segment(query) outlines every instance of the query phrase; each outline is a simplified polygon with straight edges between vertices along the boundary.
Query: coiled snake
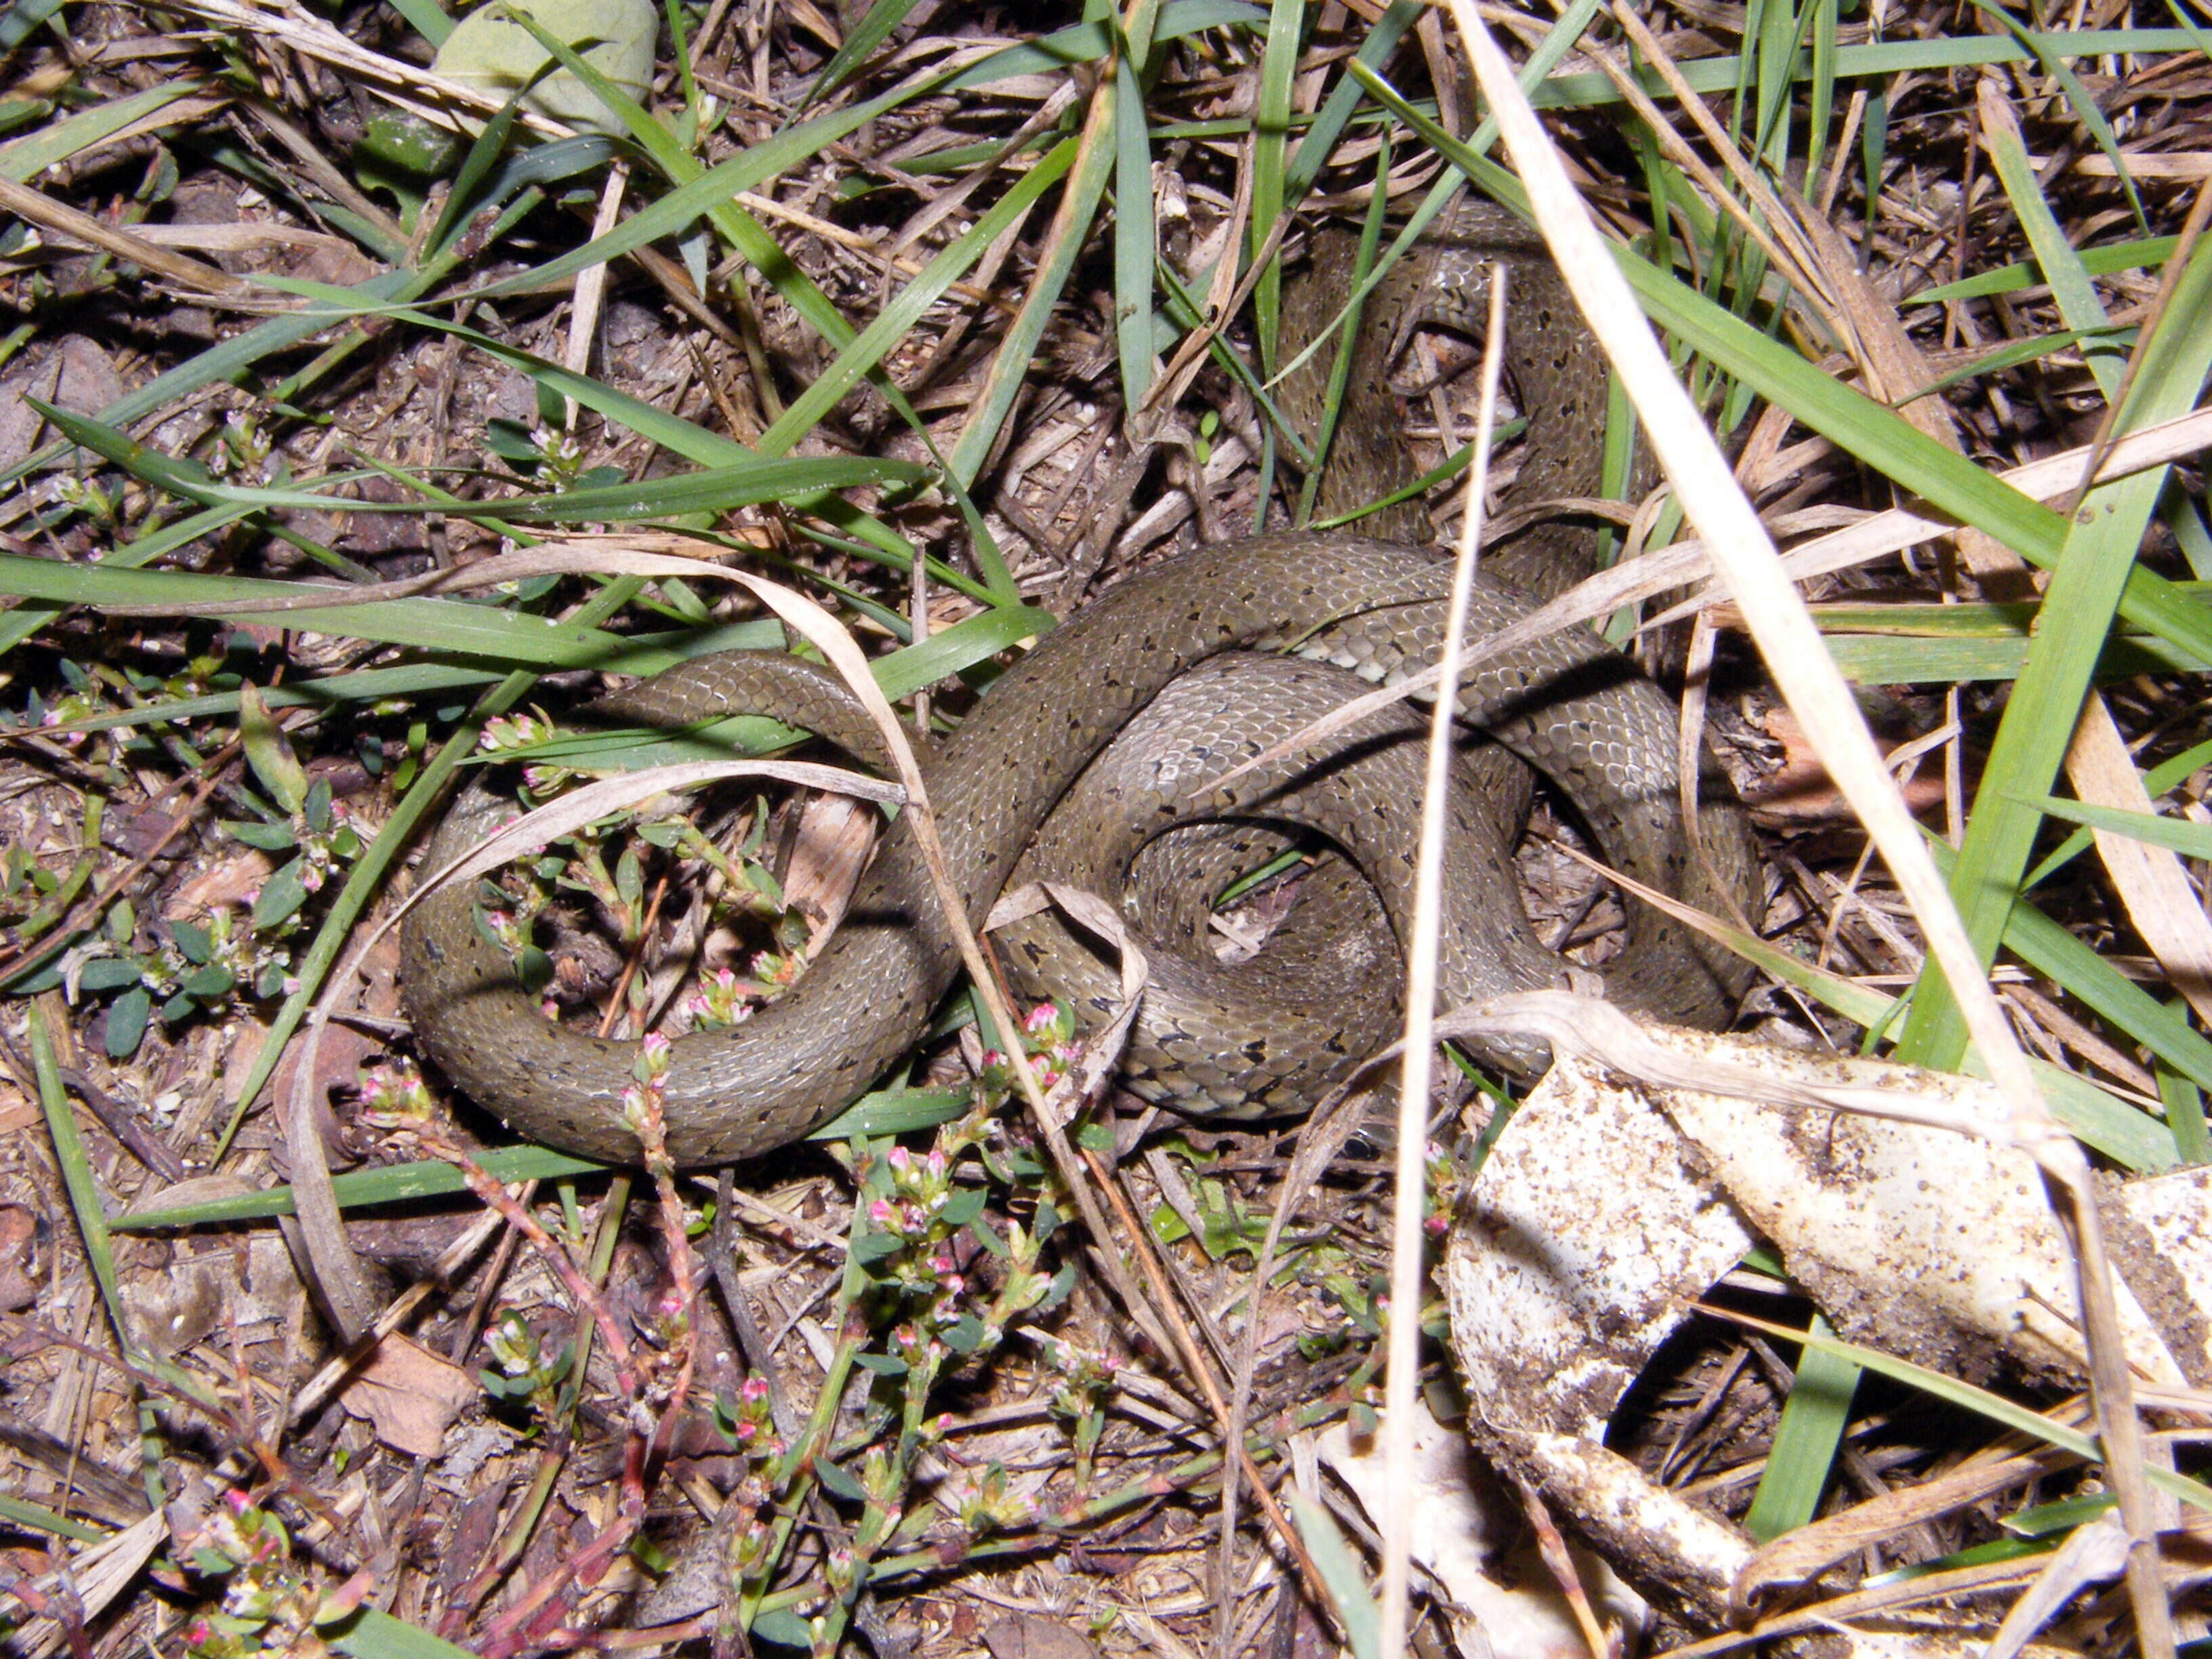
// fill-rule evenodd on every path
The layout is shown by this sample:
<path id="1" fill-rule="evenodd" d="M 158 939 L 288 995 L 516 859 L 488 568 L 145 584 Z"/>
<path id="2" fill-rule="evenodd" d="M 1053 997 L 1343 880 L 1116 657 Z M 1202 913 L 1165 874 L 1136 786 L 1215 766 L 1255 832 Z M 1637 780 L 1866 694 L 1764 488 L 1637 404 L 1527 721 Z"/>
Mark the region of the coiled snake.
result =
<path id="1" fill-rule="evenodd" d="M 1423 667 L 1437 647 L 1448 570 L 1420 551 L 1358 535 L 1293 532 L 1201 548 L 1133 575 L 1038 643 L 923 762 L 945 848 L 970 919 L 980 923 L 1056 804 L 1110 743 L 1115 769 L 1088 783 L 1031 867 L 1091 880 L 1175 817 L 1241 811 L 1317 825 L 1361 861 L 1392 912 L 1410 880 L 1401 823 L 1419 791 L 1407 715 L 1370 722 L 1323 756 L 1244 780 L 1235 799 L 1189 792 L 1348 694 Z M 832 939 L 792 991 L 740 1024 L 678 1039 L 664 1087 L 670 1152 L 687 1166 L 744 1159 L 798 1139 L 867 1090 L 921 1036 L 958 965 L 912 837 L 893 826 Z M 1695 858 L 1680 816 L 1674 705 L 1623 658 L 1577 629 L 1475 669 L 1460 699 L 1461 715 L 1558 785 L 1619 868 L 1708 908 L 1755 909 L 1759 875 L 1747 826 L 1723 784 L 1707 783 Z M 620 1112 L 636 1050 L 546 1022 L 474 917 L 472 891 L 456 883 L 419 904 L 402 929 L 402 991 L 420 1044 L 455 1083 L 530 1139 L 608 1162 L 635 1161 L 638 1147 Z M 1604 367 L 1540 250 L 1500 215 L 1479 210 L 1375 298 L 1340 442 L 1335 493 L 1367 498 L 1408 472 L 1388 410 L 1389 321 L 1479 300 L 1480 262 L 1501 253 L 1516 265 L 1510 363 L 1531 424 L 1516 497 L 1595 494 Z M 1253 966 L 1285 1025 L 1248 1007 L 1203 959 L 1156 980 L 1128 1065 L 1135 1085 L 1192 1109 L 1249 1116 L 1297 1109 L 1346 1072 L 1390 1018 L 1396 966 L 1374 963 L 1358 927 L 1345 929 L 1334 963 Z M 1555 981 L 1562 965 L 1534 940 L 1505 864 L 1518 766 L 1494 756 L 1474 763 L 1449 875 L 1444 994 L 1452 1003 Z M 732 653 L 690 662 L 602 702 L 597 712 L 624 724 L 680 725 L 721 713 L 766 712 L 870 759 L 879 742 L 834 675 L 778 654 Z M 1682 928 L 1643 912 L 1605 978 L 1616 1001 L 1684 1024 L 1723 1023 L 1744 983 L 1740 968 Z M 1476 637 L 1508 624 L 1588 568 L 1570 537 L 1546 530 L 1486 556 L 1471 629 Z M 425 862 L 434 868 L 483 838 L 506 809 L 479 783 L 464 793 L 434 835 Z M 1025 995 L 1079 974 L 1081 965 L 1032 927 L 1004 951 Z M 1217 872 L 1231 830 L 1168 843 L 1138 885 L 1159 890 L 1174 866 Z M 1376 767 L 1382 776 L 1365 796 L 1333 793 L 1319 780 Z M 1203 905 L 1182 904 L 1158 927 L 1191 935 Z M 1109 799 L 1134 811 L 1133 828 L 1100 811 Z M 1342 245 L 1323 243 L 1316 264 L 1343 260 Z M 1492 1058 L 1524 1069 L 1536 1056 L 1508 1052 Z M 1335 311 L 1324 280 L 1309 307 Z M 1319 912 L 1338 931 L 1342 904 Z"/>

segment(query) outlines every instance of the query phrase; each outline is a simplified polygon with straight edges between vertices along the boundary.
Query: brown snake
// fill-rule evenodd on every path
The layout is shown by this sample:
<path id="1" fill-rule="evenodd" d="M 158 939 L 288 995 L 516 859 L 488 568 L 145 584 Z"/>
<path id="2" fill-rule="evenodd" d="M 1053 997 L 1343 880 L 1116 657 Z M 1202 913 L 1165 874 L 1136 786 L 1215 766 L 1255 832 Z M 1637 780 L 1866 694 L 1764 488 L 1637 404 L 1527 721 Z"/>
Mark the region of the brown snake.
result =
<path id="1" fill-rule="evenodd" d="M 1292 532 L 1201 548 L 1133 576 L 1040 641 L 923 760 L 951 871 L 970 920 L 979 924 L 1054 808 L 1097 756 L 1188 672 L 1224 656 L 1115 746 L 1121 768 L 1061 817 L 1045 859 L 1059 874 L 1127 866 L 1145 836 L 1177 817 L 1243 812 L 1319 826 L 1361 860 L 1393 911 L 1408 860 L 1395 821 L 1419 788 L 1403 717 L 1382 719 L 1335 744 L 1364 751 L 1356 765 L 1326 757 L 1247 779 L 1235 801 L 1191 790 L 1346 695 L 1421 668 L 1437 647 L 1448 570 L 1413 549 L 1353 535 Z M 869 1088 L 920 1036 L 958 964 L 913 837 L 894 825 L 832 939 L 793 989 L 743 1023 L 676 1041 L 663 1101 L 672 1153 L 687 1166 L 743 1159 L 800 1138 Z M 1461 716 L 1554 781 L 1618 866 L 1646 883 L 1721 911 L 1757 909 L 1759 873 L 1747 826 L 1723 783 L 1706 781 L 1695 858 L 1680 817 L 1674 705 L 1624 659 L 1580 629 L 1477 666 L 1462 691 Z M 420 1044 L 454 1082 L 528 1138 L 607 1162 L 635 1161 L 637 1143 L 620 1115 L 636 1045 L 599 1040 L 545 1021 L 475 918 L 473 891 L 455 883 L 419 904 L 402 929 L 402 988 Z M 1389 1013 L 1398 969 L 1371 962 L 1358 927 L 1334 966 L 1263 969 L 1287 1028 L 1230 1000 L 1201 958 L 1183 1002 L 1147 1011 L 1128 1064 L 1137 1086 L 1195 1109 L 1247 1116 L 1300 1109 L 1358 1059 Z M 1413 295 L 1459 296 L 1448 321 L 1480 300 L 1479 262 L 1497 252 L 1515 262 L 1516 301 L 1508 355 L 1531 424 L 1516 497 L 1595 494 L 1604 367 L 1547 263 L 1501 215 L 1480 210 L 1370 301 L 1370 317 L 1413 316 Z M 1451 1003 L 1555 981 L 1562 965 L 1533 939 L 1505 865 L 1510 798 L 1526 793 L 1518 765 L 1490 750 L 1474 758 L 1449 873 L 1444 994 Z M 595 705 L 599 716 L 623 724 L 678 725 L 726 713 L 765 712 L 873 761 L 880 741 L 830 672 L 775 653 L 731 653 L 690 662 Z M 1606 976 L 1616 1000 L 1681 1024 L 1724 1023 L 1746 977 L 1726 955 L 1644 912 Z M 1389 412 L 1388 329 L 1368 328 L 1340 428 L 1334 495 L 1366 500 L 1411 475 Z M 1478 638 L 1516 619 L 1588 568 L 1572 536 L 1545 529 L 1486 555 L 1470 630 Z M 508 809 L 479 783 L 465 792 L 434 836 L 425 866 L 436 868 L 481 840 Z M 1139 886 L 1162 889 L 1169 866 L 1218 872 L 1224 833 L 1167 843 Z M 1318 787 L 1322 774 L 1358 773 L 1373 763 L 1385 774 L 1364 799 Z M 1013 934 L 1009 966 L 1022 970 L 1048 945 L 1036 930 Z M 1097 803 L 1111 797 L 1135 813 L 1135 828 L 1106 823 Z M 1048 979 L 1074 977 L 1081 966 L 1065 951 L 1046 957 Z M 1164 931 L 1195 933 L 1202 908 L 1185 903 Z M 1326 321 L 1339 281 L 1314 283 L 1311 306 Z M 1251 666 L 1250 651 L 1314 659 Z M 1521 1070 L 1537 1056 L 1507 1052 L 1491 1058 Z M 1325 242 L 1317 264 L 1346 257 Z"/>

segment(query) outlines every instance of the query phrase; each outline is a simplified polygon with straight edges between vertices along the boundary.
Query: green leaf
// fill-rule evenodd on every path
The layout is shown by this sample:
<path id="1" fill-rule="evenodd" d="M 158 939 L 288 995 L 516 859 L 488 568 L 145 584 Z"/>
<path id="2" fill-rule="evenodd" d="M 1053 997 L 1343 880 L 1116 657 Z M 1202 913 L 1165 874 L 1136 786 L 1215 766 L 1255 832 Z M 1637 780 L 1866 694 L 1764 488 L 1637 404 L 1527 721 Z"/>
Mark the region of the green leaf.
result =
<path id="1" fill-rule="evenodd" d="M 260 850 L 276 853 L 289 851 L 297 845 L 297 836 L 288 824 L 225 820 L 222 826 L 232 837 L 245 845 Z"/>
<path id="2" fill-rule="evenodd" d="M 965 1356 L 974 1354 L 981 1348 L 988 1334 L 981 1320 L 971 1311 L 964 1313 L 951 1326 L 943 1329 L 940 1334 L 947 1347 L 955 1353 Z"/>
<path id="3" fill-rule="evenodd" d="M 87 963 L 80 973 L 79 984 L 84 991 L 100 994 L 137 984 L 142 978 L 142 970 L 137 962 L 118 957 L 100 957 Z"/>
<path id="4" fill-rule="evenodd" d="M 897 1235 L 878 1231 L 872 1231 L 855 1238 L 849 1247 L 851 1260 L 863 1267 L 872 1267 L 900 1253 L 906 1248 L 906 1242 Z"/>
<path id="5" fill-rule="evenodd" d="M 981 1216 L 987 1205 L 988 1194 L 981 1187 L 963 1187 L 952 1193 L 940 1210 L 939 1218 L 947 1228 L 957 1228 L 970 1224 Z"/>
<path id="6" fill-rule="evenodd" d="M 105 1050 L 112 1059 L 126 1059 L 136 1053 L 144 1036 L 154 1008 L 150 993 L 142 985 L 127 991 L 110 1005 L 105 1029 Z"/>
<path id="7" fill-rule="evenodd" d="M 782 1647 L 806 1650 L 812 1646 L 812 1634 L 807 1620 L 785 1608 L 763 1610 L 754 1620 L 750 1632 L 754 1638 Z"/>
<path id="8" fill-rule="evenodd" d="M 209 929 L 187 920 L 176 920 L 169 924 L 179 950 L 187 961 L 197 965 L 203 965 L 211 961 L 213 951 L 213 938 Z"/>
<path id="9" fill-rule="evenodd" d="M 252 921 L 256 930 L 272 928 L 296 915 L 304 905 L 308 894 L 303 881 L 304 860 L 295 858 L 276 871 L 263 886 L 252 906 Z"/>
<path id="10" fill-rule="evenodd" d="M 323 1626 L 320 1632 L 329 1647 L 351 1659 L 474 1659 L 468 1651 L 374 1608 L 362 1608 L 347 1615 L 337 1624 Z"/>
<path id="11" fill-rule="evenodd" d="M 235 984 L 235 975 L 229 968 L 218 964 L 210 964 L 200 968 L 183 979 L 179 988 L 183 994 L 204 1002 L 212 1003 L 228 994 Z"/>
<path id="12" fill-rule="evenodd" d="M 286 812 L 297 814 L 305 800 L 308 781 L 283 730 L 254 686 L 242 686 L 239 694 L 240 739 L 248 761 L 258 780 Z"/>

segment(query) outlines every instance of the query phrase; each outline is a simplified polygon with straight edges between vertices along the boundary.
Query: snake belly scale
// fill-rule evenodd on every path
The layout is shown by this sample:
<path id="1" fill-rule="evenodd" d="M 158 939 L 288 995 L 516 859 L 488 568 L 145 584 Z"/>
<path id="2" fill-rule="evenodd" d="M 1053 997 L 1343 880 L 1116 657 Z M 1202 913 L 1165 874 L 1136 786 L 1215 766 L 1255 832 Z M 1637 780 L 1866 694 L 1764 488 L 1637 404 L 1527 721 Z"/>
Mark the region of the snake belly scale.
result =
<path id="1" fill-rule="evenodd" d="M 979 924 L 1054 808 L 1108 745 L 1134 759 L 1139 782 L 1100 787 L 1139 795 L 1170 772 L 1182 808 L 1141 803 L 1138 821 L 1217 817 L 1249 805 L 1319 827 L 1370 865 L 1404 861 L 1382 814 L 1300 781 L 1340 767 L 1328 756 L 1249 781 L 1233 802 L 1206 792 L 1221 768 L 1362 684 L 1392 682 L 1422 669 L 1438 649 L 1449 570 L 1413 548 L 1353 534 L 1285 532 L 1197 549 L 1133 575 L 1042 640 L 922 761 L 952 875 L 971 923 Z M 741 1024 L 678 1038 L 665 1081 L 664 1108 L 671 1154 L 689 1167 L 744 1159 L 801 1138 L 869 1088 L 920 1036 L 958 964 L 913 836 L 892 826 L 834 935 L 794 988 Z M 1695 838 L 1683 824 L 1675 756 L 1677 711 L 1664 693 L 1594 636 L 1578 629 L 1476 668 L 1459 697 L 1459 715 L 1559 787 L 1616 865 L 1644 882 L 1716 909 L 1755 909 L 1760 876 L 1747 824 L 1723 785 L 1708 781 Z M 453 883 L 418 904 L 402 927 L 402 991 L 421 1046 L 456 1085 L 531 1139 L 607 1162 L 635 1162 L 639 1148 L 621 1113 L 636 1049 L 546 1022 L 476 917 L 471 887 Z M 1242 1011 L 1203 986 L 1177 1015 L 1148 1019 L 1131 1066 L 1139 1086 L 1196 1110 L 1247 1115 L 1296 1109 L 1357 1058 L 1358 1032 L 1306 996 L 1307 1030 L 1261 1041 Z M 679 725 L 726 713 L 769 713 L 874 762 L 879 740 L 830 671 L 771 653 L 700 658 L 601 702 L 597 712 L 620 724 Z M 1447 927 L 1446 994 L 1455 1000 L 1555 979 L 1561 964 L 1536 945 L 1500 879 L 1513 762 L 1480 761 L 1449 885 L 1468 921 Z M 1531 415 L 1530 463 L 1555 492 L 1595 446 L 1589 376 L 1603 372 L 1571 315 L 1550 310 L 1509 348 L 1525 403 L 1538 404 L 1548 382 L 1570 382 Z M 1723 1023 L 1746 981 L 1739 964 L 1669 922 L 1639 916 L 1607 983 L 1625 1005 L 1684 1024 Z M 464 791 L 434 836 L 424 865 L 434 869 L 480 841 L 510 811 L 479 782 Z M 1086 805 L 1068 814 L 1083 860 L 1126 866 L 1145 834 L 1094 821 Z M 1526 615 L 1534 602 L 1520 586 L 1479 575 L 1470 636 L 1480 637 Z M 1404 751 L 1402 715 L 1357 732 L 1337 745 Z M 1217 659 L 1216 665 L 1121 738 L 1182 677 Z M 1243 656 L 1293 653 L 1298 662 L 1248 672 Z"/>

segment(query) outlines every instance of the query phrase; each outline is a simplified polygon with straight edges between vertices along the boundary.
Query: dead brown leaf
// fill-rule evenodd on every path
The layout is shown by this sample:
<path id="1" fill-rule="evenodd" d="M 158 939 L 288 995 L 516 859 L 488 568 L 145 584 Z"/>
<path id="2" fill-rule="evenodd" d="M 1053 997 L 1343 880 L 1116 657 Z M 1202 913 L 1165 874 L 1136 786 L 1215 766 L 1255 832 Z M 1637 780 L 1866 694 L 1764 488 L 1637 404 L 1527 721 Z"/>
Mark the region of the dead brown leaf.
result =
<path id="1" fill-rule="evenodd" d="M 477 1384 L 469 1374 L 404 1335 L 396 1333 L 386 1336 L 355 1380 L 339 1397 L 348 1413 L 368 1419 L 378 1438 L 396 1450 L 415 1456 L 434 1456 L 441 1449 L 446 1429 L 478 1395 Z"/>

